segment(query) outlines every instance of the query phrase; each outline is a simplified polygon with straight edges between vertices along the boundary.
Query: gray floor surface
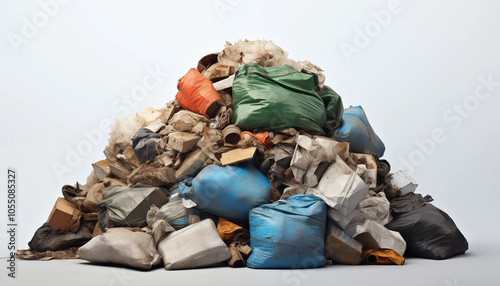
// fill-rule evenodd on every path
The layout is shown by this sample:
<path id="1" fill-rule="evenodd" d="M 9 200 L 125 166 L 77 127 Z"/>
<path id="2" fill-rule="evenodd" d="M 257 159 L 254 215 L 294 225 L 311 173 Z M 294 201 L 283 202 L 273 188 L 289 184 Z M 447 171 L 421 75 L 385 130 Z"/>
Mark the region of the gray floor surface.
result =
<path id="1" fill-rule="evenodd" d="M 117 267 L 93 265 L 83 260 L 27 261 L 18 261 L 17 278 L 13 279 L 8 277 L 4 267 L 0 285 L 110 285 L 121 286 L 144 285 L 232 285 L 291 285 L 295 286 L 310 285 L 396 285 L 400 286 L 419 285 L 463 286 L 468 285 L 474 286 L 481 285 L 500 285 L 500 267 L 496 264 L 500 259 L 500 249 L 497 242 L 470 242 L 469 251 L 464 255 L 441 261 L 413 258 L 409 258 L 403 266 L 359 265 L 360 266 L 332 265 L 318 269 L 290 270 L 258 270 L 246 268 L 233 269 L 225 267 L 185 270 L 166 271 L 162 268 L 146 271 L 140 271 Z"/>

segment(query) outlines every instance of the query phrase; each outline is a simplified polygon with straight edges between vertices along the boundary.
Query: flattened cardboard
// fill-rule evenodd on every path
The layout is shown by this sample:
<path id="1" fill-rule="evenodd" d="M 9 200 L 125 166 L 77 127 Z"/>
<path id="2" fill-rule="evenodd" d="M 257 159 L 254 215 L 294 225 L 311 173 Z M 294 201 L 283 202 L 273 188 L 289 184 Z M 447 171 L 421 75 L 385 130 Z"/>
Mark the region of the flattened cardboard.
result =
<path id="1" fill-rule="evenodd" d="M 238 163 L 244 161 L 253 159 L 255 153 L 257 148 L 255 147 L 251 147 L 247 148 L 242 148 L 236 149 L 226 152 L 221 155 L 221 157 L 220 161 L 223 166 Z"/>

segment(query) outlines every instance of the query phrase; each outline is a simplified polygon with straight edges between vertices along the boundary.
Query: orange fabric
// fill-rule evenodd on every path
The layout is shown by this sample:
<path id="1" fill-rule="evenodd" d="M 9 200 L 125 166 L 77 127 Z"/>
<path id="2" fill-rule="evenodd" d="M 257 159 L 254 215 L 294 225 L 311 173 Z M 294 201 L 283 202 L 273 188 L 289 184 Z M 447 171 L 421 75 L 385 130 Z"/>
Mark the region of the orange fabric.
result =
<path id="1" fill-rule="evenodd" d="M 384 249 L 376 250 L 370 249 L 363 252 L 363 258 L 364 262 L 368 264 L 389 265 L 404 265 L 405 259 L 396 252 L 392 250 L 388 249 Z"/>
<path id="2" fill-rule="evenodd" d="M 233 238 L 234 234 L 235 231 L 242 228 L 242 227 L 235 224 L 221 217 L 220 217 L 218 222 L 217 229 L 218 232 L 220 236 L 223 240 L 230 240 Z"/>
<path id="3" fill-rule="evenodd" d="M 181 80 L 178 84 L 179 91 L 176 95 L 176 99 L 183 108 L 208 117 L 206 113 L 210 105 L 217 101 L 222 102 L 221 98 L 213 86 L 211 81 L 206 78 L 199 72 L 192 67 Z"/>

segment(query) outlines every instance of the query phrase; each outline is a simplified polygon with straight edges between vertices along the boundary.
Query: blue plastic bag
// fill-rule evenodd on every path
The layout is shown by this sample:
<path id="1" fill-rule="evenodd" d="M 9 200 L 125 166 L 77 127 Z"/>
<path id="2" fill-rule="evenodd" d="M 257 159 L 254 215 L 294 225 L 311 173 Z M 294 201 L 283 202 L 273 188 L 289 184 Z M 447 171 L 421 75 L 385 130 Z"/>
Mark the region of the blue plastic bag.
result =
<path id="1" fill-rule="evenodd" d="M 181 197 L 194 201 L 199 209 L 224 218 L 234 223 L 241 225 L 247 223 L 250 209 L 269 202 L 272 197 L 272 192 L 270 183 L 267 177 L 251 163 L 245 161 L 244 163 L 222 167 L 215 165 L 209 165 L 202 169 L 195 178 L 189 178 L 179 183 L 179 189 Z"/>
<path id="2" fill-rule="evenodd" d="M 324 245 L 326 221 L 326 204 L 318 197 L 311 195 L 295 195 L 285 200 L 280 200 L 272 204 L 266 204 L 250 210 L 250 245 L 253 250 L 246 264 L 251 268 L 311 268 L 322 267 L 326 265 L 326 259 L 324 255 Z"/>
<path id="3" fill-rule="evenodd" d="M 357 153 L 372 154 L 376 154 L 379 158 L 382 157 L 385 151 L 385 146 L 384 144 L 377 135 L 372 128 L 364 111 L 361 106 L 355 106 L 344 110 L 340 127 L 334 131 L 332 138 L 340 142 L 350 142 L 350 152 Z"/>

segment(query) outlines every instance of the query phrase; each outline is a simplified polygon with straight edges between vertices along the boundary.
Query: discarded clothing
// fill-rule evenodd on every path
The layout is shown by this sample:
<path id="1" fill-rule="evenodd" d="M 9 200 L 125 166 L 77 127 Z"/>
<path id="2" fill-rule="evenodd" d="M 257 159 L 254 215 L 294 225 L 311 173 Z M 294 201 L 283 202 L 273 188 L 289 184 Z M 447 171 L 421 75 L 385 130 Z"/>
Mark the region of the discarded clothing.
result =
<path id="1" fill-rule="evenodd" d="M 387 265 L 403 265 L 405 261 L 403 257 L 394 251 L 389 249 L 380 249 L 378 250 L 370 249 L 363 252 L 363 258 L 364 262 L 368 264 Z"/>

